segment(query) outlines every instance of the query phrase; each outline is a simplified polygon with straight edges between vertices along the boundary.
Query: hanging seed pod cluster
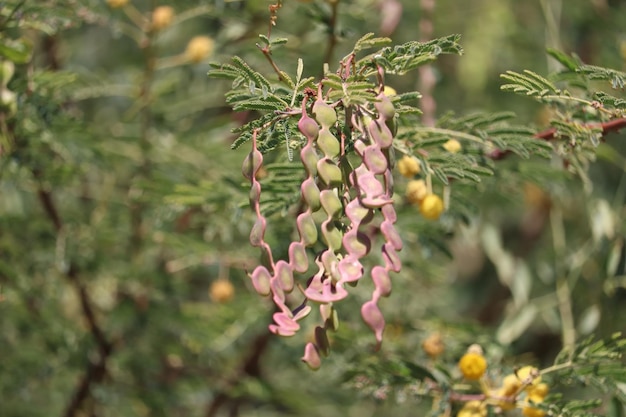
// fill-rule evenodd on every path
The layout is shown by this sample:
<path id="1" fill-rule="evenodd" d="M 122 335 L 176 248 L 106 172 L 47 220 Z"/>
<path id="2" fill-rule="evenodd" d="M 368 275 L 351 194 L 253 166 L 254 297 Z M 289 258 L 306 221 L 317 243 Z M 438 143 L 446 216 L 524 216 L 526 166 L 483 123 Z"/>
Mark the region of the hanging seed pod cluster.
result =
<path id="1" fill-rule="evenodd" d="M 394 226 L 396 218 L 392 197 L 393 193 L 392 163 L 390 157 L 393 140 L 395 109 L 389 97 L 384 94 L 383 73 L 379 67 L 379 84 L 374 87 L 372 101 L 358 104 L 347 104 L 340 100 L 333 102 L 324 96 L 324 80 L 318 84 L 317 93 L 312 90 L 304 95 L 299 109 L 289 113 L 291 117 L 298 117 L 297 128 L 303 138 L 299 159 L 305 171 L 300 187 L 301 200 L 294 218 L 299 239 L 291 242 L 285 259 L 275 259 L 271 248 L 264 238 L 268 222 L 261 210 L 262 187 L 257 177 L 264 160 L 257 143 L 258 129 L 252 133 L 252 149 L 243 164 L 243 174 L 250 182 L 250 204 L 257 217 L 250 235 L 250 244 L 261 249 L 266 264 L 257 266 L 249 275 L 253 286 L 259 294 L 271 297 L 277 308 L 269 328 L 276 335 L 293 336 L 300 328 L 300 321 L 309 314 L 313 306 L 318 306 L 322 321 L 314 330 L 314 341 L 306 345 L 303 361 L 316 370 L 321 364 L 321 357 L 329 355 L 329 343 L 327 332 L 336 330 L 338 325 L 337 304 L 349 295 L 349 287 L 355 286 L 362 278 L 373 280 L 371 298 L 362 305 L 361 316 L 374 333 L 377 347 L 381 344 L 385 321 L 378 302 L 391 294 L 391 272 L 400 272 L 401 265 L 398 253 L 402 248 L 402 242 Z"/>

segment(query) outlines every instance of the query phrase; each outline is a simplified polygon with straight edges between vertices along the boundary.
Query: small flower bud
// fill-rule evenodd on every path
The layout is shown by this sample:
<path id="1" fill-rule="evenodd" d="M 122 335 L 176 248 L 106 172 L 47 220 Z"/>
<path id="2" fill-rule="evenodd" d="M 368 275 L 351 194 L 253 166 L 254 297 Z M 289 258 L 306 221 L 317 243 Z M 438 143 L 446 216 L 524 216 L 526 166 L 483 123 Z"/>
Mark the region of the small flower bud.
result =
<path id="1" fill-rule="evenodd" d="M 156 31 L 162 30 L 171 25 L 174 15 L 174 9 L 169 6 L 160 6 L 155 8 L 152 14 L 152 18 L 151 25 L 152 29 Z"/>
<path id="2" fill-rule="evenodd" d="M 445 348 L 441 335 L 438 331 L 429 335 L 423 342 L 422 347 L 425 353 L 433 359 L 439 356 L 444 352 Z"/>
<path id="3" fill-rule="evenodd" d="M 412 204 L 420 204 L 424 198 L 428 195 L 428 191 L 427 186 L 424 180 L 413 180 L 408 183 L 406 189 L 405 194 L 408 201 Z"/>
<path id="4" fill-rule="evenodd" d="M 107 0 L 107 4 L 112 8 L 120 8 L 128 4 L 129 0 Z"/>
<path id="5" fill-rule="evenodd" d="M 211 284 L 209 291 L 209 295 L 211 300 L 218 303 L 226 303 L 232 300 L 234 296 L 235 290 L 233 284 L 229 280 L 225 279 L 218 279 Z"/>
<path id="6" fill-rule="evenodd" d="M 451 153 L 455 153 L 459 152 L 462 148 L 462 147 L 459 141 L 455 139 L 449 139 L 443 146 L 445 150 Z"/>
<path id="7" fill-rule="evenodd" d="M 185 57 L 190 61 L 194 63 L 199 63 L 213 53 L 214 45 L 214 41 L 210 38 L 206 36 L 197 36 L 192 38 L 187 45 L 185 52 Z"/>
<path id="8" fill-rule="evenodd" d="M 420 163 L 416 158 L 411 156 L 405 155 L 398 161 L 397 166 L 399 171 L 401 175 L 407 178 L 412 178 L 421 171 Z"/>

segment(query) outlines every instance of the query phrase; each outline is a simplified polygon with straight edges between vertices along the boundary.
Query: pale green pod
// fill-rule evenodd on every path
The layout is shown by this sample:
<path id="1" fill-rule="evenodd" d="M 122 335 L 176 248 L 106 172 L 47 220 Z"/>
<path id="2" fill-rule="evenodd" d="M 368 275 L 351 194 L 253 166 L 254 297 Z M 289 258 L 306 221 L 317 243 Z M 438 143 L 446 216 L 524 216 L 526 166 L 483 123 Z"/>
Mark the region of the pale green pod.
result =
<path id="1" fill-rule="evenodd" d="M 342 231 L 335 226 L 333 222 L 325 222 L 322 226 L 322 235 L 325 242 L 328 248 L 335 252 L 339 251 L 342 247 L 342 243 L 343 235 Z"/>
<path id="2" fill-rule="evenodd" d="M 308 177 L 301 185 L 301 190 L 302 196 L 307 205 L 313 212 L 317 211 L 320 207 L 320 191 L 312 177 Z"/>
<path id="3" fill-rule="evenodd" d="M 343 178 L 341 169 L 330 159 L 325 158 L 318 161 L 317 168 L 318 173 L 321 178 L 325 184 L 331 187 L 336 187 L 342 184 Z"/>
<path id="4" fill-rule="evenodd" d="M 336 191 L 331 189 L 332 190 L 325 190 L 321 191 L 320 196 L 321 205 L 326 213 L 331 217 L 335 218 L 340 217 L 343 213 L 343 206 L 340 199 L 336 194 Z"/>
<path id="5" fill-rule="evenodd" d="M 324 127 L 320 130 L 316 144 L 317 143 L 318 148 L 324 153 L 326 157 L 333 158 L 337 157 L 340 153 L 340 144 L 336 137 L 332 134 L 328 128 Z"/>
<path id="6" fill-rule="evenodd" d="M 319 158 L 316 151 L 311 145 L 307 144 L 307 145 L 303 147 L 300 153 L 301 159 L 305 168 L 310 176 L 314 176 L 317 175 L 317 166 Z"/>
<path id="7" fill-rule="evenodd" d="M 314 221 L 312 216 L 310 212 L 306 212 L 299 215 L 297 219 L 297 227 L 302 241 L 305 246 L 311 246 L 317 242 L 318 236 L 317 228 Z"/>
<path id="8" fill-rule="evenodd" d="M 337 115 L 335 109 L 323 101 L 322 99 L 318 98 L 315 102 L 313 106 L 313 114 L 317 122 L 323 127 L 329 127 L 333 125 L 337 120 Z"/>
<path id="9" fill-rule="evenodd" d="M 377 97 L 380 101 L 376 102 L 374 105 L 377 111 L 381 117 L 387 120 L 392 119 L 395 115 L 395 108 L 389 97 L 382 93 L 380 93 Z"/>

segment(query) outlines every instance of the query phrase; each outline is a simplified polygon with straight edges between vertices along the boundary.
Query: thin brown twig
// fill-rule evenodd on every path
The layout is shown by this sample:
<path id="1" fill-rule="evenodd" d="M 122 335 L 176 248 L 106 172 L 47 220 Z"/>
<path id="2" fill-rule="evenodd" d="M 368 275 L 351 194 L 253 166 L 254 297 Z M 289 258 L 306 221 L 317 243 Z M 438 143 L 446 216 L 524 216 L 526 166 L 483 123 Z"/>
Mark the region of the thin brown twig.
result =
<path id="1" fill-rule="evenodd" d="M 339 0 L 334 0 L 336 1 L 329 2 L 331 7 L 331 13 L 327 28 L 328 32 L 328 42 L 326 51 L 324 57 L 323 63 L 331 64 L 329 63 L 333 58 L 334 52 L 338 41 L 336 33 L 337 29 L 338 12 Z"/>
<path id="2" fill-rule="evenodd" d="M 618 131 L 621 129 L 626 127 L 626 118 L 617 118 L 606 122 L 596 123 L 589 123 L 584 125 L 585 128 L 594 129 L 601 129 L 601 134 L 604 136 L 611 132 Z M 535 138 L 542 139 L 548 141 L 554 140 L 557 136 L 557 129 L 553 127 L 545 130 L 534 135 Z M 488 154 L 488 157 L 494 160 L 500 160 L 510 155 L 513 151 L 496 149 Z"/>

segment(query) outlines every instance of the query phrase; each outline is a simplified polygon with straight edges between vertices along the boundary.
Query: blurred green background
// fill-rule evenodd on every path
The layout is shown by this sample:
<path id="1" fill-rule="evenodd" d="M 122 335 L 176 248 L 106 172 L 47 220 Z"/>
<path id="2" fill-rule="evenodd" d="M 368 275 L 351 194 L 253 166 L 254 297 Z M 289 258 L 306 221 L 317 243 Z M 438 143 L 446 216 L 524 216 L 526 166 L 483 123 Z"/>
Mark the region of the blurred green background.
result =
<path id="1" fill-rule="evenodd" d="M 267 334 L 273 306 L 254 292 L 246 274 L 258 261 L 258 252 L 248 245 L 248 232 L 254 220 L 247 205 L 247 190 L 240 168 L 248 147 L 231 151 L 232 129 L 254 115 L 233 113 L 223 102 L 230 83 L 206 77 L 210 62 L 226 62 L 235 54 L 272 78 L 271 67 L 254 43 L 269 30 L 269 0 L 131 1 L 132 12 L 95 0 L 2 1 L 0 13 L 3 19 L 1 44 L 22 41 L 33 51 L 26 60 L 15 59 L 15 73 L 6 87 L 17 94 L 17 113 L 2 108 L 3 136 L 10 138 L 0 156 L 0 416 L 347 416 L 420 415 L 430 410 L 430 402 L 416 399 L 417 386 L 396 387 L 381 372 L 378 379 L 353 379 L 356 371 L 382 369 L 395 358 L 431 365 L 420 344 L 430 333 L 441 332 L 446 349 L 439 363 L 451 370 L 469 343 L 482 343 L 491 362 L 507 370 L 523 361 L 549 365 L 561 347 L 562 330 L 556 286 L 561 274 L 569 274 L 567 297 L 571 302 L 578 337 L 624 330 L 624 147 L 624 134 L 610 134 L 591 167 L 589 185 L 562 169 L 559 161 L 506 159 L 494 177 L 479 185 L 458 185 L 456 201 L 471 205 L 474 216 L 463 226 L 450 214 L 435 224 L 422 220 L 414 207 L 399 201 L 399 228 L 404 239 L 403 272 L 394 276 L 394 295 L 381 303 L 388 325 L 382 352 L 372 353 L 373 340 L 358 312 L 370 289 L 364 283 L 339 308 L 342 326 L 333 337 L 333 352 L 317 373 L 310 372 L 299 360 L 314 323 L 289 340 Z M 432 66 L 436 81 L 432 91 L 437 116 L 508 110 L 518 113 L 520 123 L 545 129 L 548 110 L 528 99 L 499 91 L 501 72 L 528 69 L 544 74 L 558 69 L 545 53 L 546 46 L 578 55 L 585 63 L 626 70 L 626 0 L 433 0 L 434 9 L 427 14 L 428 0 L 338 0 L 331 69 L 363 34 L 387 32 L 395 44 L 422 38 L 424 19 L 432 25 L 432 37 L 461 33 L 464 56 L 444 56 Z M 303 58 L 305 75 L 319 76 L 328 47 L 333 6 L 323 1 L 284 0 L 271 35 L 290 39 L 272 55 L 282 70 L 295 75 L 298 57 Z M 294 232 L 289 210 L 272 216 L 267 238 L 277 253 L 285 252 Z M 197 64 L 184 60 L 184 50 L 193 36 L 207 36 L 215 42 L 212 54 Z M 152 10 L 168 4 L 176 12 L 169 28 L 145 34 Z M 399 92 L 420 89 L 419 72 L 387 80 Z M 400 6 L 397 25 L 381 21 Z M 566 246 L 554 245 L 563 232 Z M 407 180 L 397 179 L 401 191 Z"/>

